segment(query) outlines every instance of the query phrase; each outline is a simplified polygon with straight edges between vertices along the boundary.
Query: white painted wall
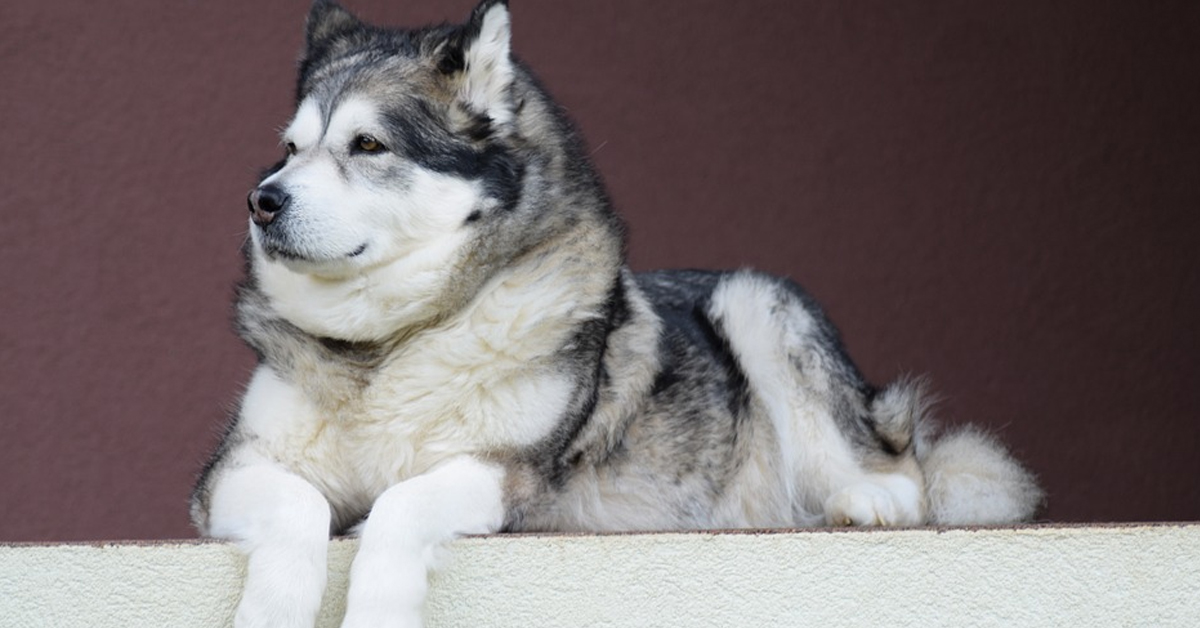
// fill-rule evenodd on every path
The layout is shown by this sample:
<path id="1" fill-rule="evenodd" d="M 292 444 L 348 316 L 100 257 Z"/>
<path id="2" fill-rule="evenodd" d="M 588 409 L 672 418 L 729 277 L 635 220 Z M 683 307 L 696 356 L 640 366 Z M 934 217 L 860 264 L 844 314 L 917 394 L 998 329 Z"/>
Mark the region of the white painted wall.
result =
<path id="1" fill-rule="evenodd" d="M 1036 527 L 976 530 L 910 530 L 701 533 L 588 536 L 506 536 L 464 539 L 453 544 L 445 568 L 433 579 L 428 626 L 516 627 L 561 626 L 606 628 L 824 626 L 974 627 L 1055 626 L 1089 628 L 1108 626 L 1200 627 L 1200 524 L 1082 527 Z M 0 627 L 104 628 L 228 626 L 239 594 L 245 563 L 235 549 L 220 543 L 188 542 L 0 546 Z M 346 574 L 356 543 L 335 540 L 330 557 L 330 583 L 319 626 L 335 627 L 344 604 Z"/>

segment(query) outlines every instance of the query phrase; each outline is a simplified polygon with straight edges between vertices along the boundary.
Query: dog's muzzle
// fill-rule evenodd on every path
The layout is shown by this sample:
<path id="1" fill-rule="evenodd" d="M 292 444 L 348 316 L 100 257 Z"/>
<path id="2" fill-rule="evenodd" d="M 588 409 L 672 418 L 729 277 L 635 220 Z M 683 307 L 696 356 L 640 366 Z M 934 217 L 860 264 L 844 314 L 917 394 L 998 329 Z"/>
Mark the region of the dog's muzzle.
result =
<path id="1" fill-rule="evenodd" d="M 285 210 L 290 200 L 290 196 L 281 187 L 274 185 L 266 185 L 255 189 L 248 195 L 248 203 L 252 221 L 260 227 L 264 227 L 270 223 L 281 213 Z"/>

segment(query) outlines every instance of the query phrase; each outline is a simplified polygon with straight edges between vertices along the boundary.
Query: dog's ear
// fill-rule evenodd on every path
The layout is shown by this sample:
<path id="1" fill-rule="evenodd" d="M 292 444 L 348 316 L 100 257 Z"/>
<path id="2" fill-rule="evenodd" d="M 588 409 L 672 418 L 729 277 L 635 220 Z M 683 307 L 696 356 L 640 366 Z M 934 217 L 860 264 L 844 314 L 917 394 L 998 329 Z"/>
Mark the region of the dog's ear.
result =
<path id="1" fill-rule="evenodd" d="M 511 38 L 510 17 L 506 0 L 483 0 L 474 10 L 468 22 L 454 31 L 439 49 L 439 70 L 456 80 L 456 93 L 459 100 L 470 110 L 488 116 L 494 123 L 503 124 L 512 120 L 514 107 L 511 92 L 514 74 L 510 42 Z"/>
<path id="2" fill-rule="evenodd" d="M 332 53 L 348 44 L 356 33 L 360 33 L 368 28 L 357 18 L 332 0 L 314 0 L 306 22 L 306 37 L 305 46 L 300 56 L 296 98 L 297 105 L 303 99 L 309 88 L 309 80 L 312 70 Z"/>
<path id="3" fill-rule="evenodd" d="M 326 48 L 333 42 L 351 33 L 363 28 L 363 23 L 348 11 L 332 0 L 314 0 L 309 13 L 306 24 L 306 56 L 310 56 L 314 53 Z"/>

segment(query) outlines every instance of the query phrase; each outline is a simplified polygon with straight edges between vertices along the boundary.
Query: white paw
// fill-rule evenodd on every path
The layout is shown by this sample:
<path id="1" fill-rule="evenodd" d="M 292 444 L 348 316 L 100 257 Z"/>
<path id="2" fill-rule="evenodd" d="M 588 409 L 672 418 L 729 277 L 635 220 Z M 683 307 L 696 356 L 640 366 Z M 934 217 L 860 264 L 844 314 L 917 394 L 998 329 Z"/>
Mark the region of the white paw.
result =
<path id="1" fill-rule="evenodd" d="M 826 524 L 833 526 L 882 526 L 915 525 L 922 522 L 920 490 L 913 481 L 899 474 L 875 477 L 850 485 L 833 494 L 825 503 Z"/>
<path id="2" fill-rule="evenodd" d="M 343 620 L 340 628 L 420 628 L 422 624 L 420 613 L 410 610 L 405 611 L 396 609 L 385 611 L 378 609 L 370 611 L 359 609 L 349 611 Z"/>
<path id="3" fill-rule="evenodd" d="M 283 565 L 287 571 L 272 569 L 275 577 L 268 581 L 264 579 L 249 579 L 237 609 L 233 624 L 235 628 L 310 628 L 314 625 L 320 606 L 325 581 L 323 572 L 305 573 L 305 569 L 298 565 Z M 319 565 L 323 571 L 325 565 Z"/>
<path id="4" fill-rule="evenodd" d="M 352 566 L 349 589 L 347 596 L 347 610 L 340 628 L 418 628 L 422 625 L 421 612 L 425 595 L 428 587 L 425 561 L 420 560 L 420 553 L 405 558 L 364 553 L 360 545 L 360 552 Z"/>

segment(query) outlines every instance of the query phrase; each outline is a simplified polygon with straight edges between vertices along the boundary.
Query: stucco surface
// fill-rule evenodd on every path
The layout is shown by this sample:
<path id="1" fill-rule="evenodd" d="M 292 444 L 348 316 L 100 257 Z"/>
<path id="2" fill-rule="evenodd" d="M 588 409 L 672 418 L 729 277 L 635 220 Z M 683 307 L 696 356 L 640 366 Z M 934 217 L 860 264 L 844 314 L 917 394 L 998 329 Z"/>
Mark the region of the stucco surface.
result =
<path id="1" fill-rule="evenodd" d="M 428 608 L 429 626 L 724 627 L 807 626 L 1122 626 L 1193 627 L 1200 616 L 1200 525 L 1054 527 L 978 530 L 918 530 L 583 536 L 510 536 L 463 539 L 451 545 L 444 569 L 434 577 Z M 228 626 L 238 599 L 245 562 L 233 547 L 217 543 L 181 542 L 160 544 L 14 545 L 0 547 L 0 627 L 54 627 Z M 334 627 L 344 607 L 346 575 L 356 542 L 335 540 L 330 556 L 330 584 L 318 626 Z"/>

